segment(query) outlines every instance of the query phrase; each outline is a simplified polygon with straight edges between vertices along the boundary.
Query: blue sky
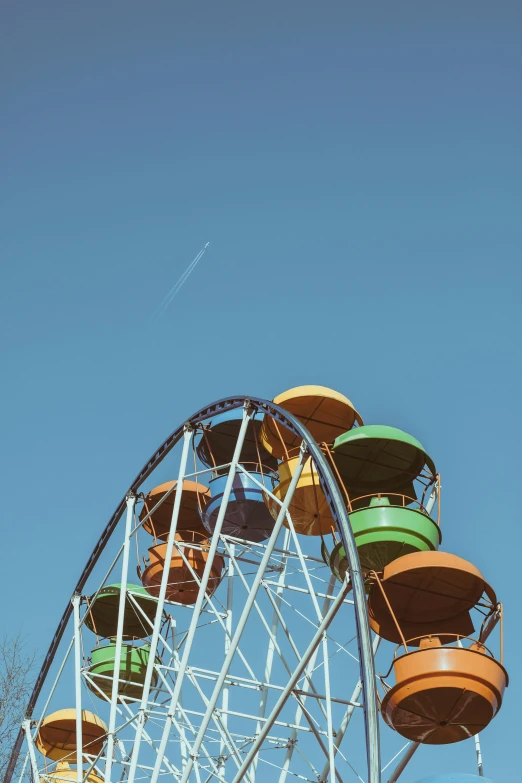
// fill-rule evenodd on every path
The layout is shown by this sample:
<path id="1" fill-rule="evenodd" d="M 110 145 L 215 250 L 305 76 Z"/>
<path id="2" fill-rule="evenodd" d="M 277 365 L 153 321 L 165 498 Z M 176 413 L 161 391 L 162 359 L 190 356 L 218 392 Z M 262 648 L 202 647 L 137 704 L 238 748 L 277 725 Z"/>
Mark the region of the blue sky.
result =
<path id="1" fill-rule="evenodd" d="M 270 397 L 301 382 L 327 384 L 350 396 L 368 423 L 390 423 L 418 436 L 443 475 L 442 520 L 445 547 L 476 562 L 506 603 L 506 663 L 512 678 L 503 709 L 483 737 L 486 774 L 501 782 L 518 766 L 520 612 L 516 576 L 520 567 L 520 341 L 522 113 L 519 84 L 522 61 L 522 19 L 518 2 L 437 2 L 233 2 L 75 3 L 31 0 L 2 7 L 0 228 L 2 267 L 2 528 L 5 601 L 0 618 L 1 630 L 22 629 L 43 654 L 76 580 L 104 524 L 132 478 L 166 434 L 200 406 L 230 392 Z M 162 320 L 150 323 L 157 304 L 207 240 L 211 247 Z M 432 771 L 412 766 L 409 782 Z"/>

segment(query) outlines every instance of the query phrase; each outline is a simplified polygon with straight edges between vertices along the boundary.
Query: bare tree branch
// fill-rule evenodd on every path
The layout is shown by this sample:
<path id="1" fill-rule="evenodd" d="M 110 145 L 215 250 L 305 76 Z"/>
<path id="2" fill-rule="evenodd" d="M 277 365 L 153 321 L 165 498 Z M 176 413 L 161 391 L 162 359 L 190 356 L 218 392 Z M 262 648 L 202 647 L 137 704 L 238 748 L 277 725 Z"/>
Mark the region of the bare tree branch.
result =
<path id="1" fill-rule="evenodd" d="M 0 643 L 0 780 L 4 777 L 11 752 L 14 743 L 23 718 L 32 687 L 33 673 L 36 654 L 27 652 L 25 640 L 19 633 L 11 638 L 4 636 Z"/>

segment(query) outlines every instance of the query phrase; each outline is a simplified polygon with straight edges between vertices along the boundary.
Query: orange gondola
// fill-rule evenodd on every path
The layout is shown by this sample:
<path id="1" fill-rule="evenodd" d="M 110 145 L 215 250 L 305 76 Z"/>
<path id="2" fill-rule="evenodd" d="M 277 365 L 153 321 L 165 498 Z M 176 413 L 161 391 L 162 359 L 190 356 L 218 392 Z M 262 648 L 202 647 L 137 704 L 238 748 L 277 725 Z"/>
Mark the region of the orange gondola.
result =
<path id="1" fill-rule="evenodd" d="M 208 559 L 209 542 L 202 534 L 186 532 L 182 534 L 176 533 L 175 537 L 176 541 L 171 558 L 166 595 L 166 600 L 189 605 L 196 603 L 200 582 Z M 142 575 L 142 582 L 147 591 L 153 596 L 158 597 L 164 569 L 167 544 L 162 543 L 149 548 L 149 564 Z M 224 567 L 223 559 L 216 554 L 213 562 L 207 587 L 207 595 L 211 595 L 218 587 Z"/>
<path id="2" fill-rule="evenodd" d="M 147 519 L 143 524 L 144 530 L 159 539 L 166 539 L 171 526 L 174 501 L 176 493 L 173 489 L 176 485 L 177 481 L 168 481 L 152 489 L 143 498 L 143 507 L 140 513 L 140 520 Z M 211 497 L 208 487 L 193 481 L 185 480 L 182 486 L 181 504 L 176 529 L 178 533 L 189 532 L 206 533 L 205 528 L 200 515 Z M 156 510 L 153 508 L 162 501 Z M 168 494 L 169 490 L 173 490 Z"/>
<path id="3" fill-rule="evenodd" d="M 380 707 L 386 723 L 403 736 L 413 741 L 429 744 L 445 744 L 461 741 L 485 728 L 500 708 L 508 677 L 501 661 L 497 662 L 484 643 L 492 627 L 489 621 L 502 615 L 494 592 L 475 565 L 452 554 L 426 551 L 408 554 L 387 565 L 381 575 L 372 571 L 368 603 L 370 623 L 374 631 L 384 638 L 401 644 L 403 652 L 396 654 L 393 664 L 396 684 L 388 689 Z M 479 605 L 485 616 L 478 641 L 468 638 L 474 628 L 470 610 Z"/>
<path id="4" fill-rule="evenodd" d="M 375 580 L 370 593 L 368 605 L 371 628 L 381 637 L 398 644 L 403 639 L 419 639 L 423 636 L 453 633 L 465 637 L 473 633 L 474 629 L 470 611 L 480 600 L 483 595 L 491 608 L 496 606 L 497 600 L 494 592 L 481 573 L 473 564 L 455 555 L 440 551 L 425 551 L 407 554 L 388 564 L 379 578 Z"/>
<path id="5" fill-rule="evenodd" d="M 381 707 L 382 715 L 389 726 L 407 739 L 427 744 L 447 744 L 461 741 L 477 734 L 485 728 L 500 709 L 504 690 L 508 683 L 508 677 L 504 668 L 483 645 L 474 642 L 470 648 L 443 646 L 439 637 L 425 637 L 414 652 L 409 652 L 396 658 L 393 665 L 396 683 L 384 697 Z"/>

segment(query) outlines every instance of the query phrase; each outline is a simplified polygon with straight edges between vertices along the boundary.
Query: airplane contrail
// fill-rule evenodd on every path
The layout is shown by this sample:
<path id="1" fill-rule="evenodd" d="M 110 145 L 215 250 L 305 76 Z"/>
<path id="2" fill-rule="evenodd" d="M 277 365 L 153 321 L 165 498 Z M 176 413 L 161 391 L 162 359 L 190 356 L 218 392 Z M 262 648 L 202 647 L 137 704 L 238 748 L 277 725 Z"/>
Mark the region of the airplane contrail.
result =
<path id="1" fill-rule="evenodd" d="M 193 260 L 174 285 L 169 291 L 159 305 L 156 314 L 153 319 L 155 321 L 159 320 L 190 275 L 204 254 L 210 243 L 209 241 L 205 245 Z"/>

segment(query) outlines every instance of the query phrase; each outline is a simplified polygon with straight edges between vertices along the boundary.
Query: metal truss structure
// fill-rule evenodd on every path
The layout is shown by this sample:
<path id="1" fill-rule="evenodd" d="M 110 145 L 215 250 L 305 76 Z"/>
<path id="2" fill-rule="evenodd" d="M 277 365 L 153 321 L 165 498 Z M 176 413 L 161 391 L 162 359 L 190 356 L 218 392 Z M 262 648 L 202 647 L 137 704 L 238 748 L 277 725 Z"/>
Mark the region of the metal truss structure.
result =
<path id="1" fill-rule="evenodd" d="M 5 780 L 10 783 L 22 745 L 25 753 L 21 779 L 60 781 L 55 764 L 39 754 L 34 744 L 43 718 L 52 710 L 75 707 L 78 752 L 70 760 L 78 783 L 102 779 L 105 783 L 174 780 L 178 783 L 230 783 L 298 780 L 378 783 L 382 779 L 374 660 L 379 638 L 372 639 L 367 618 L 365 589 L 345 503 L 324 454 L 300 422 L 279 406 L 258 398 L 236 397 L 219 401 L 197 412 L 165 441 L 136 478 L 105 529 L 66 608 L 37 681 Z M 258 544 L 223 534 L 222 528 L 235 474 L 248 471 L 240 462 L 243 442 L 251 416 L 269 414 L 302 439 L 298 467 L 283 501 L 262 487 L 280 507 L 271 536 Z M 206 418 L 240 407 L 244 415 L 231 462 L 219 468 L 229 473 L 203 573 L 195 572 L 186 553 L 187 544 L 175 537 L 182 499 L 184 479 L 204 481 L 210 470 L 196 461 L 194 443 Z M 165 563 L 177 552 L 199 587 L 195 604 L 188 605 L 167 600 L 168 569 L 164 569 L 153 620 L 144 613 L 130 584 L 144 544 L 141 488 L 159 468 L 178 480 L 172 489 L 173 515 L 166 545 Z M 317 539 L 296 534 L 288 507 L 306 461 L 312 460 L 347 554 L 349 570 L 345 583 L 338 582 L 321 558 Z M 115 670 L 108 689 L 89 673 L 89 653 L 97 641 L 86 625 L 89 609 L 84 593 L 95 594 L 112 581 L 128 587 L 120 591 Z M 140 699 L 118 694 L 125 602 L 130 602 L 148 629 L 148 664 Z M 93 756 L 82 743 L 82 710 L 96 712 L 109 728 L 101 751 Z M 211 595 L 207 589 L 215 557 L 225 563 L 221 583 Z"/>

